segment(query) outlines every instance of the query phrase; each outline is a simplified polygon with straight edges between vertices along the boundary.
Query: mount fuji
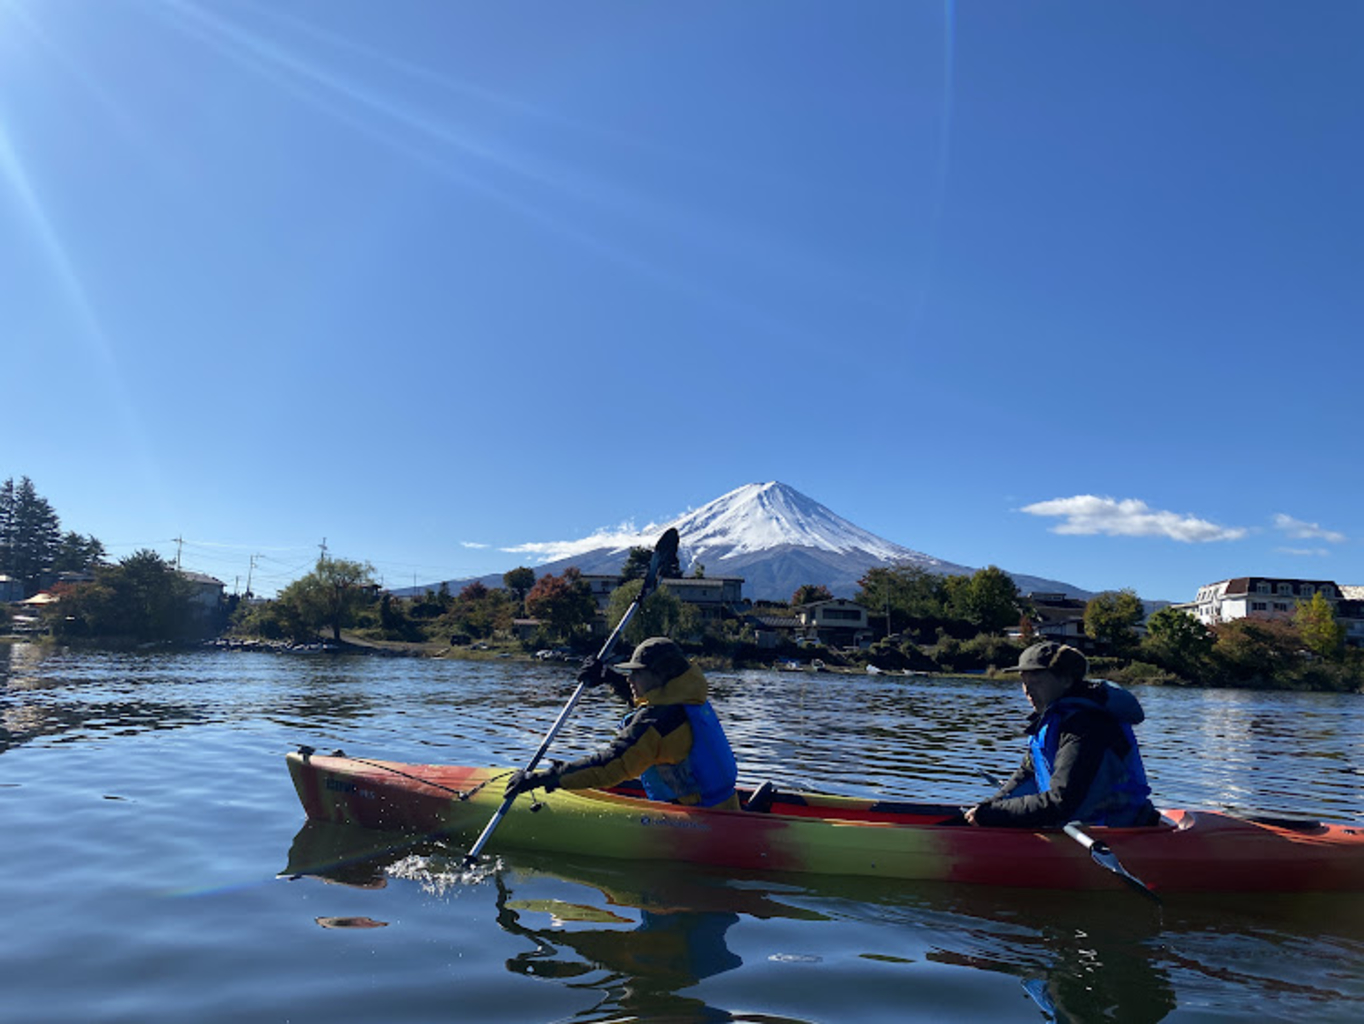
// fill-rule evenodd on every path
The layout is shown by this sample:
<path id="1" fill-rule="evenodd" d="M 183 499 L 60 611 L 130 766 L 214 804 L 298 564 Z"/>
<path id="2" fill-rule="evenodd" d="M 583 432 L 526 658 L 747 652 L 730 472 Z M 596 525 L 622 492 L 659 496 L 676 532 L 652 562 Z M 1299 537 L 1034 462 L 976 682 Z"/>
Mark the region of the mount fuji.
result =
<path id="1" fill-rule="evenodd" d="M 537 575 L 558 574 L 573 565 L 586 574 L 618 574 L 631 547 L 652 547 L 666 527 L 675 527 L 680 535 L 679 560 L 684 572 L 691 573 L 699 563 L 708 577 L 743 577 L 745 597 L 786 601 L 803 584 L 825 585 L 835 596 L 852 598 L 859 589 L 859 581 L 870 568 L 907 564 L 942 575 L 971 574 L 976 570 L 896 544 L 863 530 L 816 501 L 780 482 L 746 484 L 672 521 L 558 544 L 527 546 L 518 550 L 550 558 L 535 567 Z M 1059 592 L 1086 599 L 1093 594 L 1063 582 L 1010 572 L 1022 592 Z M 486 586 L 502 586 L 500 575 L 481 578 Z M 453 591 L 472 580 L 447 581 Z"/>

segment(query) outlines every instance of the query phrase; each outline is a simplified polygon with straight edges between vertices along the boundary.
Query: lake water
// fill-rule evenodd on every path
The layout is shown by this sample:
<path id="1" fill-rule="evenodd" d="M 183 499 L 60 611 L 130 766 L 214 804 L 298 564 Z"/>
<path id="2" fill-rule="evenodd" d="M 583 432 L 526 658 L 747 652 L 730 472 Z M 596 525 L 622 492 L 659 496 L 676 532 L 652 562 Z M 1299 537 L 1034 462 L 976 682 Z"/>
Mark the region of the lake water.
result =
<path id="1" fill-rule="evenodd" d="M 384 849 L 385 839 L 350 828 L 306 826 L 282 757 L 299 742 L 364 756 L 423 762 L 520 763 L 531 754 L 573 686 L 568 666 L 212 651 L 142 656 L 79 654 L 0 644 L 0 1020 L 168 1022 L 1046 1021 L 1364 1020 L 1364 895 L 1169 897 L 1162 912 L 1129 893 L 1057 894 L 938 885 L 712 873 L 598 860 L 507 854 L 473 882 L 460 877 L 460 843 Z M 1015 686 L 985 681 L 746 672 L 713 674 L 715 702 L 738 753 L 744 781 L 967 803 L 986 793 L 978 768 L 1006 775 L 1017 761 L 1024 703 Z M 1364 821 L 1364 697 L 1138 688 L 1149 718 L 1139 731 L 1158 804 Z M 584 753 L 611 732 L 621 709 L 596 692 L 583 700 L 551 754 Z"/>

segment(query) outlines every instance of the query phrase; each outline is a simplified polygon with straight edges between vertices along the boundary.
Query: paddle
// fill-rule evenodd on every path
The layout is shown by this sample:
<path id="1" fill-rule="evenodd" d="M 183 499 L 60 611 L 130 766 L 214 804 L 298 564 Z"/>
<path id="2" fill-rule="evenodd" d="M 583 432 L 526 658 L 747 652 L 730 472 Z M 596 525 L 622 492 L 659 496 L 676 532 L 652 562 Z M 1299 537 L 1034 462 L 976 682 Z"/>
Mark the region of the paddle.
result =
<path id="1" fill-rule="evenodd" d="M 1126 870 L 1117 857 L 1105 843 L 1095 839 L 1083 831 L 1079 822 L 1072 821 L 1063 826 L 1063 831 L 1088 851 L 1095 863 L 1118 876 L 1132 888 L 1159 904 L 1163 903 L 1161 898 L 1138 878 Z M 998 789 L 1002 784 L 999 779 L 987 770 L 977 768 L 978 773 Z"/>
<path id="2" fill-rule="evenodd" d="M 597 655 L 598 662 L 605 662 L 628 624 L 644 601 L 656 587 L 660 568 L 671 561 L 676 553 L 680 537 L 675 529 L 669 527 L 657 542 L 639 593 L 607 639 Z M 524 769 L 527 774 L 533 771 L 587 687 L 587 682 L 579 683 Z M 515 795 L 505 798 L 475 843 L 466 855 L 463 864 L 466 869 L 477 860 L 490 837 L 515 800 Z"/>
<path id="3" fill-rule="evenodd" d="M 1085 833 L 1077 822 L 1070 822 L 1063 827 L 1063 831 L 1088 851 L 1095 863 L 1115 874 L 1136 891 L 1158 904 L 1162 903 L 1161 897 L 1148 887 L 1138 878 L 1126 870 L 1112 851 L 1103 841 L 1097 840 Z"/>

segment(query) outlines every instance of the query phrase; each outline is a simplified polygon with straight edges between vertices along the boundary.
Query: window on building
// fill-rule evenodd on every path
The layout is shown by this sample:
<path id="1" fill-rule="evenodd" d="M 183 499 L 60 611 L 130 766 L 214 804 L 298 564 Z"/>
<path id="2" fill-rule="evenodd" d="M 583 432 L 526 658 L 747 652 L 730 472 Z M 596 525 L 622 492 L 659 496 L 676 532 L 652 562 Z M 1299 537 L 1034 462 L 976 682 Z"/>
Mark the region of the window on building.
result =
<path id="1" fill-rule="evenodd" d="M 1251 611 L 1260 611 L 1262 612 L 1267 610 L 1267 602 L 1257 601 L 1251 603 Z"/>
<path id="2" fill-rule="evenodd" d="M 1274 602 L 1274 610 L 1280 612 L 1286 612 L 1288 609 L 1288 604 L 1281 602 Z"/>
<path id="3" fill-rule="evenodd" d="M 1278 583 L 1277 592 L 1282 595 L 1291 595 L 1293 591 L 1292 585 L 1288 583 Z"/>
<path id="4" fill-rule="evenodd" d="M 1309 584 L 1301 584 L 1299 587 L 1299 594 L 1303 596 L 1312 596 L 1314 589 L 1313 585 Z"/>
<path id="5" fill-rule="evenodd" d="M 842 609 L 826 608 L 823 612 L 823 619 L 828 620 L 853 621 L 860 621 L 862 616 L 859 610 L 853 609 Z"/>

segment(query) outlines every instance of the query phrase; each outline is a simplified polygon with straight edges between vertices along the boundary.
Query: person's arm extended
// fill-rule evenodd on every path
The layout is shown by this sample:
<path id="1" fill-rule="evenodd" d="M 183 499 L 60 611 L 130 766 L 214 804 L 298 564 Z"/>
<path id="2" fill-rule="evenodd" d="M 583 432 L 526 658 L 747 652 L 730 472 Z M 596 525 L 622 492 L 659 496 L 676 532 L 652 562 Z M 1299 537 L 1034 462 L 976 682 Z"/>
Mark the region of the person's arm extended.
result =
<path id="1" fill-rule="evenodd" d="M 981 803 L 974 810 L 972 822 L 979 826 L 1028 827 L 1051 827 L 1063 825 L 1071 820 L 1088 793 L 1109 747 L 1107 723 L 1095 721 L 1090 715 L 1079 713 L 1067 720 L 1060 737 L 1049 787 L 1046 791 L 1017 797 L 995 797 Z"/>

